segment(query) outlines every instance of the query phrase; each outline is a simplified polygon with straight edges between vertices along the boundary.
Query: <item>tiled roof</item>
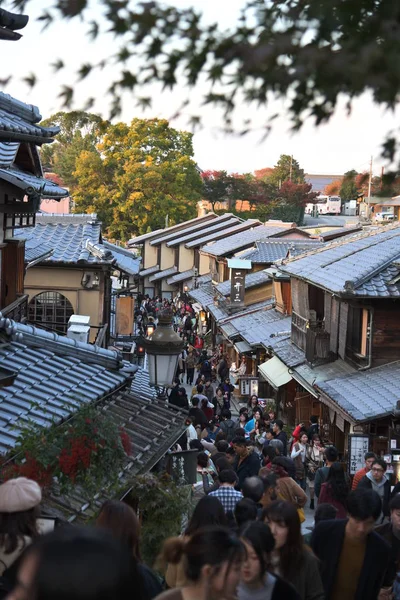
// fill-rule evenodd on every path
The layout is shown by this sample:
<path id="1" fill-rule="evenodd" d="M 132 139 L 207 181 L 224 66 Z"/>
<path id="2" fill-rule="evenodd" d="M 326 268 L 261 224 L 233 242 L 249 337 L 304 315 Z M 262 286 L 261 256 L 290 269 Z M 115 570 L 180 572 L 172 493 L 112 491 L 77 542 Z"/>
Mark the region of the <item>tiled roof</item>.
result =
<path id="1" fill-rule="evenodd" d="M 245 277 L 245 290 L 250 289 L 258 286 L 270 281 L 270 276 L 262 270 L 257 272 L 247 274 Z M 219 293 L 225 296 L 229 296 L 231 291 L 231 279 L 217 285 L 216 288 Z"/>
<path id="2" fill-rule="evenodd" d="M 232 236 L 241 232 L 244 232 L 261 224 L 259 220 L 253 219 L 248 219 L 248 220 L 234 225 L 226 229 L 222 232 L 215 234 L 208 234 L 194 240 L 186 243 L 185 247 L 189 249 L 201 246 L 204 246 L 209 243 L 213 243 L 216 238 L 224 237 L 223 238 Z M 207 253 L 209 247 L 207 245 Z"/>
<path id="3" fill-rule="evenodd" d="M 48 426 L 55 422 L 60 422 L 83 405 L 101 398 L 125 384 L 128 379 L 128 374 L 124 372 L 121 357 L 116 352 L 102 349 L 92 345 L 82 343 L 33 327 L 0 318 L 0 367 L 16 372 L 17 376 L 12 386 L 0 388 L 0 453 L 5 453 L 14 446 L 19 433 L 19 424 L 26 424 L 30 421 L 37 426 Z"/>
<path id="4" fill-rule="evenodd" d="M 274 345 L 274 352 L 278 357 L 282 361 L 289 367 L 291 368 L 301 364 L 305 362 L 305 355 L 303 351 L 302 351 L 293 344 L 291 342 L 290 338 L 285 338 Z"/>
<path id="5" fill-rule="evenodd" d="M 350 365 L 341 359 L 332 362 L 313 367 L 304 361 L 302 364 L 296 366 L 293 370 L 293 377 L 317 396 L 314 385 L 318 386 L 323 382 L 332 379 L 344 377 L 344 378 L 355 372 L 355 369 Z"/>
<path id="6" fill-rule="evenodd" d="M 336 403 L 356 421 L 363 421 L 385 416 L 393 413 L 400 397 L 400 360 L 393 363 L 362 372 L 356 372 L 346 377 L 332 378 L 323 382 L 316 382 L 319 389 Z"/>
<path id="7" fill-rule="evenodd" d="M 288 229 L 288 227 L 271 226 L 259 225 L 250 230 L 235 234 L 227 237 L 212 244 L 202 248 L 202 252 L 216 256 L 223 256 L 234 253 L 240 250 L 250 246 L 255 242 L 259 240 L 274 236 Z"/>
<path id="8" fill-rule="evenodd" d="M 233 216 L 229 214 L 218 217 L 213 213 L 209 213 L 210 217 L 208 220 L 197 223 L 194 223 L 189 226 L 176 231 L 171 232 L 167 229 L 158 237 L 150 242 L 151 245 L 157 245 L 161 243 L 167 243 L 167 246 L 171 246 L 176 245 L 175 242 L 179 243 L 190 234 L 194 234 L 198 236 L 203 235 L 209 231 L 209 227 L 214 226 L 214 224 L 221 224 Z"/>
<path id="9" fill-rule="evenodd" d="M 358 226 L 350 227 L 335 228 L 328 231 L 323 231 L 316 235 L 320 238 L 324 240 L 334 239 L 348 235 L 352 235 L 357 232 L 362 231 L 362 225 L 356 225 Z"/>
<path id="10" fill-rule="evenodd" d="M 178 283 L 187 280 L 192 279 L 194 275 L 194 269 L 191 269 L 186 271 L 178 273 L 166 280 L 169 285 Z"/>
<path id="11" fill-rule="evenodd" d="M 99 244 L 101 239 L 101 224 L 97 221 L 82 223 L 72 223 L 67 225 L 50 223 L 44 224 L 38 223 L 32 228 L 16 229 L 14 232 L 14 237 L 37 241 L 53 249 L 53 255 L 46 260 L 47 263 L 89 263 L 93 264 L 98 263 L 110 262 L 110 259 L 103 259 L 96 256 L 90 252 L 86 245 L 87 240 L 93 244 Z"/>
<path id="12" fill-rule="evenodd" d="M 0 166 L 10 167 L 14 161 L 17 152 L 19 148 L 19 142 L 0 142 Z"/>
<path id="13" fill-rule="evenodd" d="M 132 391 L 124 390 L 108 401 L 100 409 L 107 417 L 111 421 L 124 428 L 130 437 L 132 449 L 131 454 L 126 461 L 125 467 L 119 475 L 119 498 L 131 489 L 132 480 L 135 476 L 149 472 L 177 441 L 184 433 L 187 427 L 185 421 L 187 415 L 186 411 L 170 405 L 166 405 L 165 401 L 155 399 L 149 400 L 140 398 Z M 45 503 L 46 510 L 50 509 L 54 513 L 76 523 L 82 522 L 86 523 L 97 515 L 104 501 L 115 497 L 115 490 L 100 490 L 91 500 L 76 487 L 68 497 L 52 495 Z"/>
<path id="14" fill-rule="evenodd" d="M 212 277 L 211 273 L 207 273 L 202 275 L 197 278 L 197 285 L 201 286 L 202 285 L 206 284 L 212 281 Z"/>
<path id="15" fill-rule="evenodd" d="M 285 258 L 288 254 L 289 250 L 293 254 L 293 249 L 296 252 L 304 253 L 309 250 L 318 248 L 322 246 L 322 244 L 316 240 L 305 240 L 289 239 L 279 240 L 269 239 L 262 241 L 256 242 L 256 248 L 240 253 L 239 258 L 250 260 L 254 263 L 265 264 L 272 264 L 277 260 Z"/>
<path id="16" fill-rule="evenodd" d="M 238 317 L 230 318 L 229 321 L 236 329 L 239 335 L 252 346 L 259 346 L 261 345 L 274 347 L 278 343 L 285 337 L 290 337 L 291 321 L 291 317 L 286 317 L 273 309 L 262 310 L 242 315 Z"/>
<path id="17" fill-rule="evenodd" d="M 177 272 L 177 267 L 174 266 L 159 272 L 149 278 L 149 282 L 152 282 L 160 280 L 168 277 L 172 275 Z"/>
<path id="18" fill-rule="evenodd" d="M 111 251 L 115 261 L 119 269 L 130 275 L 137 275 L 139 271 L 141 262 L 141 258 L 136 256 L 131 251 L 116 245 L 110 243 L 104 240 L 102 244 L 107 250 Z"/>
<path id="19" fill-rule="evenodd" d="M 54 251 L 51 247 L 41 243 L 41 242 L 34 240 L 27 240 L 25 244 L 25 262 L 28 263 L 39 260 L 41 257 L 46 258 Z"/>
<path id="20" fill-rule="evenodd" d="M 150 387 L 149 378 L 149 372 L 142 367 L 138 367 L 133 380 L 131 384 L 131 393 L 140 399 L 148 400 L 152 400 L 156 398 L 156 393 L 155 388 Z"/>
<path id="21" fill-rule="evenodd" d="M 149 267 L 138 272 L 140 277 L 145 277 L 153 274 L 158 272 L 160 269 L 159 265 L 155 265 L 150 267 Z"/>
<path id="22" fill-rule="evenodd" d="M 330 244 L 318 250 L 310 252 L 306 256 L 284 261 L 280 267 L 282 271 L 310 282 L 334 293 L 364 297 L 400 297 L 400 267 L 398 263 L 400 256 L 400 225 L 396 224 L 341 240 Z"/>
<path id="23" fill-rule="evenodd" d="M 209 284 L 205 284 L 197 288 L 190 290 L 189 294 L 194 300 L 200 304 L 205 308 L 214 303 L 214 298 L 216 295 L 211 282 L 207 283 Z"/>
<path id="24" fill-rule="evenodd" d="M 69 196 L 69 191 L 59 186 L 48 179 L 30 174 L 15 167 L 13 168 L 0 168 L 0 178 L 23 190 L 27 195 L 38 194 L 43 198 L 60 199 Z"/>
<path id="25" fill-rule="evenodd" d="M 37 124 L 42 120 L 39 110 L 36 106 L 26 104 L 14 98 L 7 94 L 0 92 L 0 140 L 9 141 L 25 141 L 40 144 L 53 141 L 54 136 L 60 131 L 60 127 L 56 126 L 50 127 L 43 127 Z"/>
<path id="26" fill-rule="evenodd" d="M 128 242 L 128 247 L 134 245 L 139 244 L 147 240 L 167 235 L 171 233 L 175 234 L 197 224 L 204 223 L 217 217 L 214 213 L 208 213 L 201 217 L 197 217 L 193 219 L 171 226 L 167 228 L 144 234 L 135 238 L 130 239 Z"/>
<path id="27" fill-rule="evenodd" d="M 188 242 L 204 238 L 205 235 L 213 235 L 215 239 L 222 237 L 225 231 L 231 227 L 242 222 L 238 217 L 231 216 L 233 217 L 219 221 L 216 219 L 210 222 L 210 226 L 205 228 L 205 225 L 209 225 L 209 222 L 203 225 L 202 229 L 194 233 L 192 227 L 186 235 L 184 235 L 167 243 L 167 247 L 174 247 L 181 244 L 185 244 Z"/>

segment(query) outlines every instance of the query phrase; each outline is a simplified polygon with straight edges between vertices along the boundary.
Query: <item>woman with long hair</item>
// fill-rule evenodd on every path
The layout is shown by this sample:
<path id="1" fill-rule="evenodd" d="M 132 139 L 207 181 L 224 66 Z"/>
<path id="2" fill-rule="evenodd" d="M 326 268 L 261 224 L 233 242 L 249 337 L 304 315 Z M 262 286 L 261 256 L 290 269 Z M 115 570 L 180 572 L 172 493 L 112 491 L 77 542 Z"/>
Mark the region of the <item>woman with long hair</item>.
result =
<path id="1" fill-rule="evenodd" d="M 210 526 L 228 526 L 228 521 L 224 509 L 218 498 L 210 496 L 203 496 L 197 504 L 186 528 L 184 532 L 183 538 L 188 538 L 202 528 Z M 183 563 L 178 561 L 177 563 L 168 561 L 165 577 L 168 588 L 180 587 L 184 586 L 186 582 L 186 578 Z"/>
<path id="2" fill-rule="evenodd" d="M 336 518 L 342 519 L 347 517 L 346 501 L 350 490 L 345 478 L 345 475 L 342 466 L 338 463 L 333 463 L 329 469 L 328 477 L 326 482 L 322 484 L 319 499 L 319 503 L 325 503 L 332 504 L 337 510 Z"/>
<path id="3" fill-rule="evenodd" d="M 315 477 L 318 469 L 322 467 L 324 462 L 324 447 L 322 446 L 320 436 L 317 434 L 313 434 L 306 458 L 306 473 L 310 494 L 310 508 L 314 510 L 315 486 Z"/>
<path id="4" fill-rule="evenodd" d="M 269 525 L 276 543 L 272 555 L 272 572 L 280 576 L 286 581 L 292 584 L 303 600 L 324 600 L 324 590 L 319 572 L 318 560 L 310 550 L 304 546 L 301 531 L 300 519 L 296 508 L 293 504 L 283 501 L 276 501 L 265 508 L 262 514 L 262 520 Z"/>
<path id="5" fill-rule="evenodd" d="M 170 564 L 179 564 L 183 560 L 186 582 L 183 587 L 167 591 L 159 596 L 159 600 L 187 600 L 191 599 L 202 600 L 235 600 L 236 592 L 240 577 L 240 570 L 244 554 L 243 546 L 239 540 L 227 529 L 223 527 L 206 527 L 195 532 L 188 538 L 172 538 L 165 543 L 161 557 Z"/>
<path id="6" fill-rule="evenodd" d="M 253 410 L 259 406 L 258 397 L 256 394 L 253 394 L 249 399 L 247 405 L 249 409 L 249 412 L 253 412 Z"/>
<path id="7" fill-rule="evenodd" d="M 140 549 L 139 545 L 140 539 L 140 524 L 136 514 L 132 508 L 124 502 L 108 500 L 103 505 L 96 521 L 96 526 L 109 531 L 113 536 L 117 540 L 130 551 L 137 566 L 138 571 L 143 580 L 143 586 L 146 598 L 150 600 L 158 595 L 162 590 L 160 582 L 154 573 L 145 565 L 141 561 Z"/>
<path id="8" fill-rule="evenodd" d="M 238 600 L 262 600 L 266 598 L 273 600 L 283 599 L 288 600 L 299 600 L 300 597 L 293 587 L 284 581 L 278 576 L 270 572 L 271 554 L 275 545 L 275 541 L 270 529 L 265 523 L 256 521 L 246 523 L 242 528 L 240 532 L 240 538 L 244 546 L 246 552 L 246 556 L 241 568 L 241 580 L 237 592 Z"/>

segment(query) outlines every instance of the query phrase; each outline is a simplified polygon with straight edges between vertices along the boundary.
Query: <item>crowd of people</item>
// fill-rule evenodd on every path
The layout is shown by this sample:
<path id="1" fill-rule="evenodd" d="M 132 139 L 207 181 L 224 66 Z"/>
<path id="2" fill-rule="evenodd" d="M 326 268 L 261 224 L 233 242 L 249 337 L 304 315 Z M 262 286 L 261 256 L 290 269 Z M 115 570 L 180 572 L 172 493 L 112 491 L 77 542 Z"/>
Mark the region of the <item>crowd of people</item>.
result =
<path id="1" fill-rule="evenodd" d="M 316 508 L 314 529 L 311 534 L 302 535 L 299 511 L 290 494 L 304 493 L 277 462 L 277 470 L 245 478 L 238 491 L 237 465 L 244 456 L 237 455 L 232 464 L 225 456 L 218 459 L 218 486 L 199 500 L 182 534 L 165 542 L 154 570 L 142 563 L 140 549 L 141 523 L 132 507 L 120 501 L 107 501 L 102 507 L 95 523 L 83 528 L 65 524 L 46 534 L 40 533 L 38 518 L 42 496 L 38 483 L 23 477 L 0 484 L 0 597 L 12 600 L 148 600 L 155 598 L 162 600 L 371 600 L 398 597 L 398 571 L 400 555 L 400 494 L 393 494 L 388 506 L 391 519 L 376 529 L 376 524 L 384 508 L 380 493 L 358 482 L 356 489 L 349 492 L 345 502 L 346 518 L 339 518 L 339 511 L 333 504 L 322 503 Z M 294 490 L 286 496 L 287 488 L 279 483 L 289 479 Z M 234 441 L 235 453 L 242 444 Z M 374 462 L 367 474 L 379 463 Z"/>

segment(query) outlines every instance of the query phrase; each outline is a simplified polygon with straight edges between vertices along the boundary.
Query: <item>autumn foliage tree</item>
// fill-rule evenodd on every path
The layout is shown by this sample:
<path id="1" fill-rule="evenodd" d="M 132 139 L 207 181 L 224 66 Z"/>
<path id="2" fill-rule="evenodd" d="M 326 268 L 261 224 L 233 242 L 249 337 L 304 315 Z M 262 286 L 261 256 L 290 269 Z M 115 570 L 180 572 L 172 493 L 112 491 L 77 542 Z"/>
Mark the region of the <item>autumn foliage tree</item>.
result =
<path id="1" fill-rule="evenodd" d="M 134 119 L 131 124 L 119 123 L 111 125 L 96 148 L 89 151 L 83 151 L 76 161 L 74 198 L 77 212 L 97 212 L 111 237 L 123 240 L 164 226 L 167 215 L 170 225 L 195 217 L 197 201 L 201 199 L 201 180 L 193 156 L 192 134 L 171 128 L 167 120 L 151 119 Z"/>

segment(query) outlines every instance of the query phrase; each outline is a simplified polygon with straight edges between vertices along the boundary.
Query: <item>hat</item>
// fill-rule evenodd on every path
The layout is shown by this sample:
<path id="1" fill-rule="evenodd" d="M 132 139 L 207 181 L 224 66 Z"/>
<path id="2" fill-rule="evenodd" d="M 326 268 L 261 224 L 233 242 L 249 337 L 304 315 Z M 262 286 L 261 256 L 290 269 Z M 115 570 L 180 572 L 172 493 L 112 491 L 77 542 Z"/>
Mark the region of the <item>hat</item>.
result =
<path id="1" fill-rule="evenodd" d="M 0 512 L 11 513 L 26 511 L 36 507 L 41 502 L 42 494 L 40 486 L 34 481 L 23 477 L 11 479 L 0 485 Z"/>

